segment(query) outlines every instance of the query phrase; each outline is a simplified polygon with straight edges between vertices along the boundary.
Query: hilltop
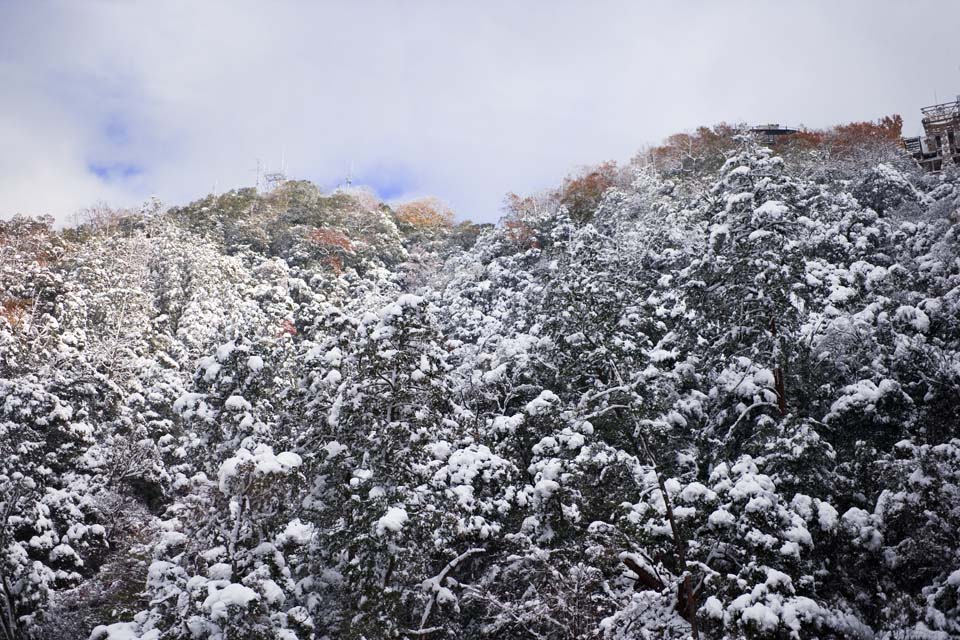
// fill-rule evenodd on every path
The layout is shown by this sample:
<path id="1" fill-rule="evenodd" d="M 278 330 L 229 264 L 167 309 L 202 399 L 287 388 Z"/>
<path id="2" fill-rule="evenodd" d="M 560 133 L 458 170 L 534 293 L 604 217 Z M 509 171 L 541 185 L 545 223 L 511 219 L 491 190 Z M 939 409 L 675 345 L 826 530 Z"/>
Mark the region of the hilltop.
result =
<path id="1" fill-rule="evenodd" d="M 583 168 L 544 194 L 508 194 L 498 226 L 459 221 L 445 205 L 429 198 L 392 207 L 361 188 L 325 192 L 305 181 L 289 181 L 268 192 L 240 189 L 169 209 L 151 201 L 139 211 L 88 210 L 81 225 L 58 232 L 46 219 L 16 218 L 0 228 L 0 638 L 186 639 L 293 638 L 943 638 L 960 631 L 960 171 L 924 172 L 899 145 L 899 121 L 891 119 L 799 134 L 769 149 L 738 126 L 721 125 L 674 137 L 626 164 Z"/>

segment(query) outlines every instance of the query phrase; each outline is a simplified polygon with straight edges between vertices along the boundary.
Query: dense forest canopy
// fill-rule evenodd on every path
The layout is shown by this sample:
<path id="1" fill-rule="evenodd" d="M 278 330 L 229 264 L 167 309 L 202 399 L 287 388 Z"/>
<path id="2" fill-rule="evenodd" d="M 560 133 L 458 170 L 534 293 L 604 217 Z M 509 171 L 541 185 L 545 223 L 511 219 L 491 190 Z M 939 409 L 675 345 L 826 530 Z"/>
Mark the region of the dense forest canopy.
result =
<path id="1" fill-rule="evenodd" d="M 942 640 L 960 632 L 960 172 L 923 173 L 896 144 L 901 121 L 892 118 L 797 135 L 771 150 L 734 125 L 675 136 L 623 166 L 608 163 L 572 174 L 554 192 L 507 196 L 502 225 L 457 223 L 448 207 L 431 198 L 391 207 L 361 188 L 324 193 L 308 182 L 290 181 L 265 194 L 243 188 L 170 209 L 152 201 L 136 212 L 93 207 L 76 227 L 56 231 L 49 220 L 23 217 L 0 223 L 0 640 L 90 638 L 94 640 L 474 638 L 865 638 Z"/>

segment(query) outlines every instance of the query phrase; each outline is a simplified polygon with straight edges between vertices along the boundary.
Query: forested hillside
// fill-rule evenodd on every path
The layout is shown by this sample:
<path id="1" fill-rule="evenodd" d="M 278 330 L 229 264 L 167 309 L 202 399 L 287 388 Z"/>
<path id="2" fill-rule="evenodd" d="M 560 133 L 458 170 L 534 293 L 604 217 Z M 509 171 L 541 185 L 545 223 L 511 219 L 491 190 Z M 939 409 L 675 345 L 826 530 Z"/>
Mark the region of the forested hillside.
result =
<path id="1" fill-rule="evenodd" d="M 392 208 L 360 189 L 324 193 L 307 182 L 289 182 L 268 193 L 242 189 L 169 210 L 150 202 L 140 212 L 91 211 L 81 226 L 56 232 L 48 220 L 21 218 L 0 224 L 0 639 L 407 639 L 862 638 L 945 640 L 960 635 L 960 172 L 923 173 L 891 141 L 892 123 L 806 134 L 772 151 L 732 126 L 676 137 L 624 167 L 607 164 L 571 176 L 554 193 L 509 196 L 501 225 L 456 224 L 440 203 L 427 200 Z"/>

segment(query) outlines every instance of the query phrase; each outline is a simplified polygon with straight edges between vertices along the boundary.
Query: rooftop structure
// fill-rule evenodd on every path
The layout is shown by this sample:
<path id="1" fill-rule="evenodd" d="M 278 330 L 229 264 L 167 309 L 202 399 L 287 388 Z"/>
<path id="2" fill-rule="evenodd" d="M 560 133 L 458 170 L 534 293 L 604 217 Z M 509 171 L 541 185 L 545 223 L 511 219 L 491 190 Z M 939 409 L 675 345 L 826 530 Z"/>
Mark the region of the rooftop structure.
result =
<path id="1" fill-rule="evenodd" d="M 762 143 L 772 146 L 784 140 L 786 136 L 798 133 L 798 129 L 793 128 L 777 124 L 761 124 L 750 129 Z"/>
<path id="2" fill-rule="evenodd" d="M 921 166 L 931 171 L 940 171 L 946 162 L 960 163 L 960 97 L 955 101 L 921 108 L 924 136 L 903 139 L 904 146 L 914 157 Z"/>

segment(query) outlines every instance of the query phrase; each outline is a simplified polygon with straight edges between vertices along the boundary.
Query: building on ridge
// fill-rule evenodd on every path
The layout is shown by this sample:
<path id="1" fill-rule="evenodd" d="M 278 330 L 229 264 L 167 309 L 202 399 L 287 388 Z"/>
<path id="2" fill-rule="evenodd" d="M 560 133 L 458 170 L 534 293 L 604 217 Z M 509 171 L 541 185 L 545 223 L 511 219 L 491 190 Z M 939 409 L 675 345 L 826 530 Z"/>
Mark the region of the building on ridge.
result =
<path id="1" fill-rule="evenodd" d="M 778 124 L 762 124 L 751 128 L 750 130 L 761 143 L 770 146 L 775 146 L 787 138 L 785 137 L 798 133 L 798 129 L 792 128 Z"/>
<path id="2" fill-rule="evenodd" d="M 955 101 L 921 108 L 924 135 L 902 139 L 903 145 L 922 167 L 930 171 L 940 171 L 946 163 L 960 164 L 960 95 Z"/>

